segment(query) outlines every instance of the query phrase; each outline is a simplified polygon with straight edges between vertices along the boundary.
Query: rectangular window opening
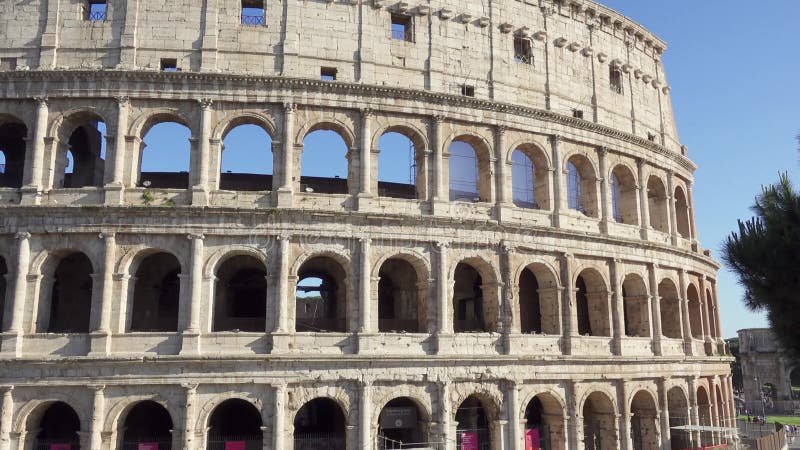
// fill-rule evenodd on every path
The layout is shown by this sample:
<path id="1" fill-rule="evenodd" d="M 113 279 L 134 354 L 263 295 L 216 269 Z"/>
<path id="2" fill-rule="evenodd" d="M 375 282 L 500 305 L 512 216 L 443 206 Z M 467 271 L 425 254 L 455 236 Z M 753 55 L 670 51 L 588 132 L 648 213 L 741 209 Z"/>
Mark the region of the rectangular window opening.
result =
<path id="1" fill-rule="evenodd" d="M 573 117 L 579 119 L 584 119 L 584 111 L 582 110 L 577 109 L 573 109 Z"/>
<path id="2" fill-rule="evenodd" d="M 656 142 L 656 138 L 657 138 L 656 134 L 652 133 L 653 132 L 648 132 L 648 140 L 651 142 Z"/>
<path id="3" fill-rule="evenodd" d="M 337 76 L 337 69 L 335 68 L 326 67 L 322 67 L 320 73 L 321 80 L 326 81 L 335 81 Z"/>
<path id="4" fill-rule="evenodd" d="M 610 67 L 610 87 L 612 91 L 618 94 L 623 94 L 624 90 L 623 89 L 623 80 L 622 73 L 618 68 Z"/>
<path id="5" fill-rule="evenodd" d="M 515 62 L 523 64 L 528 64 L 532 65 L 534 61 L 533 56 L 531 41 L 528 39 L 521 37 L 514 37 L 514 47 L 515 57 L 514 55 Z"/>
<path id="6" fill-rule="evenodd" d="M 265 26 L 265 0 L 241 0 L 241 24 L 247 26 Z"/>
<path id="7" fill-rule="evenodd" d="M 409 42 L 413 42 L 413 26 L 412 17 L 400 14 L 391 14 L 391 38 L 394 40 L 401 40 Z"/>
<path id="8" fill-rule="evenodd" d="M 17 58 L 0 58 L 0 71 L 11 71 L 16 70 L 17 66 Z"/>
<path id="9" fill-rule="evenodd" d="M 162 58 L 160 61 L 160 70 L 166 72 L 176 72 L 180 70 L 177 66 L 177 59 L 173 58 Z"/>
<path id="10" fill-rule="evenodd" d="M 472 85 L 462 85 L 461 88 L 461 95 L 470 97 L 474 97 L 475 95 L 475 87 Z"/>
<path id="11" fill-rule="evenodd" d="M 107 0 L 87 0 L 86 9 L 85 20 L 92 22 L 101 22 L 106 21 L 107 17 L 107 6 L 108 8 Z"/>

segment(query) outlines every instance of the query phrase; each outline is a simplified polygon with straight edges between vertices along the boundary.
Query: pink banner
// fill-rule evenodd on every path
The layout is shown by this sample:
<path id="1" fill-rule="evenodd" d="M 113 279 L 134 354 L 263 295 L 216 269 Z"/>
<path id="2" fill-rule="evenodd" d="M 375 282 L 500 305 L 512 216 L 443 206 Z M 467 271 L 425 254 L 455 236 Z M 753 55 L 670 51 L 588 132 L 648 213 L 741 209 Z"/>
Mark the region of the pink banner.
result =
<path id="1" fill-rule="evenodd" d="M 469 433 L 465 432 L 461 434 L 461 450 L 478 450 L 478 433 Z"/>
<path id="2" fill-rule="evenodd" d="M 137 447 L 137 450 L 158 450 L 160 444 L 156 443 L 139 443 Z"/>
<path id="3" fill-rule="evenodd" d="M 59 444 L 51 444 L 49 448 L 51 449 L 49 450 L 71 450 L 71 444 L 66 444 L 63 443 Z"/>
<path id="4" fill-rule="evenodd" d="M 244 441 L 226 441 L 225 446 L 225 450 L 245 450 L 246 446 L 246 442 Z"/>
<path id="5" fill-rule="evenodd" d="M 541 450 L 540 433 L 538 429 L 530 429 L 526 430 L 525 437 L 526 446 L 526 450 Z"/>

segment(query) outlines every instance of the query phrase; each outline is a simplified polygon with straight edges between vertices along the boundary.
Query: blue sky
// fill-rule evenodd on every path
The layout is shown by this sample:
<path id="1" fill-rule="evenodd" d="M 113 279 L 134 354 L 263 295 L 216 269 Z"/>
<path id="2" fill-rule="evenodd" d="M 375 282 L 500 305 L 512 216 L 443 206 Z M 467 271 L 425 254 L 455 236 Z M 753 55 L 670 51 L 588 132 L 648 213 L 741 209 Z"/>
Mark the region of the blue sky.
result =
<path id="1" fill-rule="evenodd" d="M 793 179 L 800 185 L 799 154 L 795 137 L 800 131 L 800 58 L 797 19 L 800 15 L 800 0 L 764 0 L 757 2 L 738 0 L 699 1 L 695 0 L 604 0 L 604 4 L 633 19 L 666 41 L 669 46 L 664 59 L 681 140 L 689 149 L 689 157 L 698 164 L 694 193 L 698 231 L 701 244 L 719 258 L 721 243 L 736 226 L 737 219 L 751 217 L 749 207 L 762 185 L 774 182 L 780 171 L 789 171 Z M 226 139 L 222 171 L 258 173 L 271 173 L 268 135 L 253 127 L 234 130 Z M 740 328 L 767 326 L 763 315 L 746 311 L 741 300 L 742 290 L 724 266 L 719 275 L 719 290 L 724 337 L 733 337 Z M 321 159 L 304 153 L 303 175 L 317 176 L 335 174 L 347 177 L 344 142 L 333 133 L 321 131 L 307 137 L 306 147 L 339 153 L 338 164 L 311 164 Z M 408 182 L 408 141 L 397 134 L 383 137 L 379 147 L 397 149 L 392 158 L 380 161 L 379 174 L 383 181 Z M 184 134 L 162 135 L 169 150 L 170 170 L 188 170 L 187 129 Z M 248 148 L 254 136 L 263 150 L 256 158 Z M 143 170 L 148 170 L 148 154 L 168 152 L 151 147 L 143 164 Z M 185 146 L 184 158 L 175 158 L 175 148 Z"/>

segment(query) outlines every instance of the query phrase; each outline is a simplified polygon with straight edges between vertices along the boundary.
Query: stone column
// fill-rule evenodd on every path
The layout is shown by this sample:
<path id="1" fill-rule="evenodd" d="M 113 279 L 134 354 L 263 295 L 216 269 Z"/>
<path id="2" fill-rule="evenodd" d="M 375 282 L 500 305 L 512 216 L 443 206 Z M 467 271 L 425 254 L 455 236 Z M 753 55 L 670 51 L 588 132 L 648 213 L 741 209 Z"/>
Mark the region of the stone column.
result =
<path id="1" fill-rule="evenodd" d="M 359 438 L 360 444 L 359 448 L 365 450 L 375 448 L 372 438 L 372 420 L 371 415 L 372 399 L 372 390 L 371 381 L 367 379 L 361 380 L 361 387 L 359 408 L 360 414 L 360 426 L 359 428 L 360 434 Z"/>
<path id="2" fill-rule="evenodd" d="M 651 309 L 652 314 L 651 315 L 653 347 L 654 353 L 658 356 L 663 354 L 662 344 L 663 330 L 661 320 L 660 297 L 658 294 L 658 272 L 659 268 L 657 264 L 649 263 L 648 266 L 648 274 L 649 288 L 652 308 Z"/>
<path id="3" fill-rule="evenodd" d="M 620 273 L 619 266 L 622 260 L 616 259 L 612 259 L 609 264 L 610 272 L 612 295 L 611 313 L 613 326 L 613 332 L 612 330 L 614 352 L 618 355 L 622 355 L 622 341 L 626 335 L 624 320 L 624 302 L 622 284 L 620 277 Z"/>
<path id="4" fill-rule="evenodd" d="M 28 274 L 30 262 L 30 242 L 31 234 L 26 232 L 20 232 L 15 235 L 17 242 L 17 265 L 15 270 L 13 296 L 7 299 L 6 311 L 10 312 L 10 316 L 5 322 L 9 324 L 3 336 L 1 350 L 2 348 L 2 354 L 10 356 L 20 356 L 22 348 L 22 337 L 24 333 L 23 326 L 24 313 L 27 300 L 27 296 Z"/>
<path id="5" fill-rule="evenodd" d="M 285 333 L 289 332 L 287 324 L 288 304 L 288 299 L 290 295 L 288 284 L 289 278 L 289 263 L 290 243 L 291 237 L 287 235 L 277 237 L 279 244 L 279 267 L 277 279 L 277 294 L 275 314 L 276 322 L 274 331 L 277 333 Z"/>
<path id="6" fill-rule="evenodd" d="M 640 222 L 640 228 L 641 238 L 646 240 L 649 238 L 650 220 L 648 188 L 648 181 L 645 177 L 645 163 L 643 159 L 637 157 L 638 181 L 639 186 Z"/>
<path id="7" fill-rule="evenodd" d="M 520 432 L 522 421 L 520 415 L 519 386 L 513 381 L 508 380 L 506 392 L 507 397 L 508 419 L 509 439 L 508 450 L 524 450 L 525 446 Z"/>
<path id="8" fill-rule="evenodd" d="M 42 180 L 45 155 L 45 141 L 47 133 L 47 126 L 49 114 L 48 98 L 35 98 L 36 104 L 36 117 L 33 136 L 33 142 L 31 154 L 27 157 L 29 164 L 25 165 L 31 169 L 25 171 L 24 184 L 22 189 L 23 197 L 22 204 L 38 204 L 41 198 Z"/>
<path id="9" fill-rule="evenodd" d="M 0 387 L 0 392 L 2 392 L 2 411 L 0 411 L 0 450 L 10 450 L 11 444 L 11 437 L 10 435 L 12 430 L 14 406 L 13 395 L 13 386 L 8 385 Z"/>
<path id="10" fill-rule="evenodd" d="M 114 267 L 116 255 L 116 237 L 114 232 L 104 232 L 100 234 L 100 238 L 104 240 L 104 254 L 102 278 L 102 292 L 99 310 L 99 318 L 96 330 L 92 333 L 91 350 L 91 354 L 106 355 L 110 351 L 111 317 L 112 304 L 114 300 Z"/>
<path id="11" fill-rule="evenodd" d="M 687 187 L 687 195 L 688 211 L 689 225 L 690 238 L 693 244 L 696 246 L 698 242 L 697 237 L 697 233 L 695 216 L 694 212 L 693 189 L 692 184 L 688 182 Z"/>
<path id="12" fill-rule="evenodd" d="M 444 443 L 444 450 L 455 450 L 456 442 L 456 437 L 452 428 L 452 406 L 450 403 L 450 381 L 438 381 L 438 394 L 440 418 L 439 422 L 441 426 L 440 435 L 440 441 Z"/>
<path id="13" fill-rule="evenodd" d="M 698 401 L 697 398 L 697 379 L 693 377 L 688 379 L 689 397 L 689 425 L 700 426 Z M 694 448 L 703 444 L 700 440 L 700 432 L 696 431 L 691 434 Z"/>
<path id="14" fill-rule="evenodd" d="M 201 112 L 201 125 L 198 152 L 194 155 L 197 159 L 195 164 L 192 164 L 192 170 L 196 170 L 197 174 L 194 178 L 195 184 L 192 188 L 192 205 L 201 206 L 207 206 L 209 189 L 208 182 L 210 157 L 211 120 L 213 100 L 206 98 L 199 101 Z"/>
<path id="15" fill-rule="evenodd" d="M 701 307 L 703 323 L 703 339 L 706 343 L 706 345 L 710 347 L 712 342 L 712 335 L 709 308 L 710 307 L 709 303 L 711 300 L 706 295 L 706 285 L 707 279 L 704 274 L 700 279 L 699 289 L 700 291 Z"/>
<path id="16" fill-rule="evenodd" d="M 100 385 L 98 386 L 89 386 L 94 391 L 92 413 L 90 427 L 90 435 L 89 444 L 90 450 L 100 450 L 102 446 L 102 439 L 103 423 L 105 416 L 105 403 L 104 390 L 105 386 Z"/>
<path id="17" fill-rule="evenodd" d="M 718 410 L 716 390 L 715 384 L 713 378 L 708 380 L 709 382 L 710 420 L 712 426 L 716 427 L 720 426 L 719 423 L 720 415 L 720 411 Z M 712 434 L 712 439 L 714 444 L 719 443 L 719 433 L 715 431 Z"/>
<path id="18" fill-rule="evenodd" d="M 607 159 L 608 149 L 605 147 L 598 147 L 597 151 L 599 162 L 600 197 L 601 217 L 601 229 L 604 233 L 608 233 L 609 223 L 613 220 L 611 208 L 611 203 L 609 181 L 609 176 L 607 166 Z"/>
<path id="19" fill-rule="evenodd" d="M 562 299 L 563 311 L 562 326 L 564 345 L 563 352 L 567 355 L 573 354 L 573 340 L 579 336 L 576 304 L 575 285 L 572 280 L 573 275 L 574 257 L 571 253 L 564 253 L 560 260 L 561 271 Z"/>
<path id="20" fill-rule="evenodd" d="M 113 161 L 111 180 L 105 187 L 105 203 L 108 205 L 118 205 L 123 203 L 123 196 L 125 184 L 124 177 L 124 171 L 126 163 L 129 159 L 129 155 L 126 154 L 127 145 L 127 141 L 126 137 L 127 133 L 130 108 L 130 101 L 128 97 L 124 96 L 116 97 L 118 110 L 116 127 L 114 140 Z"/>
<path id="21" fill-rule="evenodd" d="M 571 450 L 584 450 L 584 445 L 585 433 L 583 425 L 583 421 L 582 412 L 577 404 L 578 380 L 568 380 L 566 392 L 566 414 L 568 422 L 565 426 L 565 437 L 567 448 Z"/>
<path id="22" fill-rule="evenodd" d="M 658 398 L 658 405 L 660 412 L 661 443 L 661 447 L 667 449 L 672 449 L 671 443 L 670 416 L 668 397 L 668 392 L 667 377 L 662 377 L 657 380 Z"/>
<path id="23" fill-rule="evenodd" d="M 438 252 L 438 262 L 436 267 L 437 289 L 436 295 L 437 299 L 437 325 L 436 329 L 437 349 L 438 353 L 448 352 L 450 348 L 450 341 L 453 335 L 453 323 L 450 305 L 449 286 L 450 284 L 448 263 L 448 243 L 444 242 L 436 242 L 433 249 Z"/>
<path id="24" fill-rule="evenodd" d="M 437 202 L 448 202 L 449 198 L 444 181 L 444 155 L 442 129 L 444 117 L 440 116 L 434 116 L 431 121 L 431 141 L 433 148 L 433 169 L 431 187 L 431 200 L 434 205 Z"/>
<path id="25" fill-rule="evenodd" d="M 679 284 L 678 289 L 679 299 L 681 306 L 685 351 L 688 356 L 694 356 L 693 340 L 690 321 L 690 317 L 688 305 L 688 297 L 687 292 L 688 278 L 685 269 L 681 269 L 679 272 Z"/>
<path id="26" fill-rule="evenodd" d="M 278 207 L 291 207 L 294 187 L 294 127 L 297 105 L 293 103 L 288 102 L 283 104 L 284 108 L 283 139 L 282 170 L 280 178 L 280 186 L 276 190 L 277 194 L 276 201 Z"/>
<path id="27" fill-rule="evenodd" d="M 618 436 L 620 448 L 623 450 L 633 450 L 633 444 L 631 438 L 631 416 L 632 418 L 630 403 L 628 399 L 628 390 L 623 379 L 618 382 L 617 388 L 620 410 L 618 425 L 619 431 Z"/>
<path id="28" fill-rule="evenodd" d="M 361 322 L 359 328 L 359 333 L 369 333 L 374 332 L 374 327 L 372 322 L 371 281 L 371 263 L 370 259 L 371 249 L 371 239 L 367 238 L 363 238 L 359 240 L 361 245 L 360 266 L 360 272 L 361 276 L 359 288 L 360 288 L 360 314 Z"/>
<path id="29" fill-rule="evenodd" d="M 182 385 L 185 391 L 185 404 L 183 428 L 183 450 L 196 450 L 195 441 L 196 435 L 196 431 L 194 427 L 195 422 L 197 389 L 198 385 L 196 384 L 186 384 Z"/>
<path id="30" fill-rule="evenodd" d="M 669 210 L 669 216 L 671 239 L 673 245 L 677 245 L 679 236 L 677 224 L 676 199 L 674 195 L 675 191 L 674 182 L 673 178 L 674 174 L 672 170 L 668 170 L 667 175 L 667 187 L 668 191 L 667 195 Z"/>
<path id="31" fill-rule="evenodd" d="M 715 308 L 717 315 L 715 323 L 716 327 L 716 336 L 718 341 L 722 342 L 722 331 L 721 324 L 720 311 L 718 299 L 717 285 L 716 280 L 710 280 L 712 291 L 712 301 L 714 302 Z"/>
<path id="32" fill-rule="evenodd" d="M 560 227 L 560 215 L 562 210 L 566 209 L 565 201 L 567 196 L 563 195 L 564 183 L 564 176 L 563 163 L 561 155 L 560 143 L 562 139 L 559 135 L 551 135 L 550 138 L 552 157 L 552 164 L 554 169 L 553 174 L 552 181 L 553 215 L 553 226 Z"/>
<path id="33" fill-rule="evenodd" d="M 367 108 L 361 110 L 360 142 L 359 167 L 359 184 L 358 205 L 358 210 L 365 210 L 369 208 L 370 200 L 374 195 L 372 191 L 372 169 L 371 165 L 372 161 L 371 124 L 371 119 L 373 115 L 373 111 Z"/>
<path id="34" fill-rule="evenodd" d="M 191 234 L 186 237 L 191 241 L 191 265 L 189 293 L 189 297 L 186 303 L 188 309 L 187 314 L 188 319 L 186 327 L 183 332 L 183 342 L 181 354 L 197 354 L 200 350 L 199 342 L 200 328 L 200 313 L 203 302 L 202 273 L 204 250 L 203 242 L 205 237 L 201 234 Z"/>
<path id="35" fill-rule="evenodd" d="M 285 423 L 286 413 L 285 409 L 286 399 L 286 385 L 277 385 L 274 390 L 274 395 L 273 428 L 272 433 L 274 450 L 283 450 L 286 448 L 285 441 Z"/>
<path id="36" fill-rule="evenodd" d="M 510 207 L 513 200 L 511 194 L 512 180 L 509 176 L 507 152 L 506 151 L 506 141 L 505 137 L 506 131 L 506 126 L 496 126 L 494 131 L 496 162 L 496 201 L 497 215 L 501 221 L 504 217 L 503 207 Z"/>

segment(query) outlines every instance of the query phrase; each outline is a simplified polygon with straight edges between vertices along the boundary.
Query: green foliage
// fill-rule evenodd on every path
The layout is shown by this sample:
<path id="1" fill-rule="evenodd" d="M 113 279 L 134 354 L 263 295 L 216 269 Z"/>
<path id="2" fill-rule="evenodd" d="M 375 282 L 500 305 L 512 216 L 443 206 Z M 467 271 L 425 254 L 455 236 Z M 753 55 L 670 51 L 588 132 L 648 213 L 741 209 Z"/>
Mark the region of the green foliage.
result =
<path id="1" fill-rule="evenodd" d="M 154 199 L 154 195 L 151 191 L 145 190 L 142 194 L 142 199 L 144 203 L 144 204 L 149 206 L 153 201 Z"/>
<path id="2" fill-rule="evenodd" d="M 797 324 L 800 317 L 800 194 L 794 189 L 788 175 L 783 173 L 778 183 L 763 188 L 752 209 L 755 215 L 752 219 L 738 222 L 738 232 L 734 232 L 724 241 L 722 258 L 735 273 L 745 290 L 744 303 L 752 311 L 765 311 L 771 326 L 782 346 L 793 354 L 800 354 L 800 328 Z"/>

